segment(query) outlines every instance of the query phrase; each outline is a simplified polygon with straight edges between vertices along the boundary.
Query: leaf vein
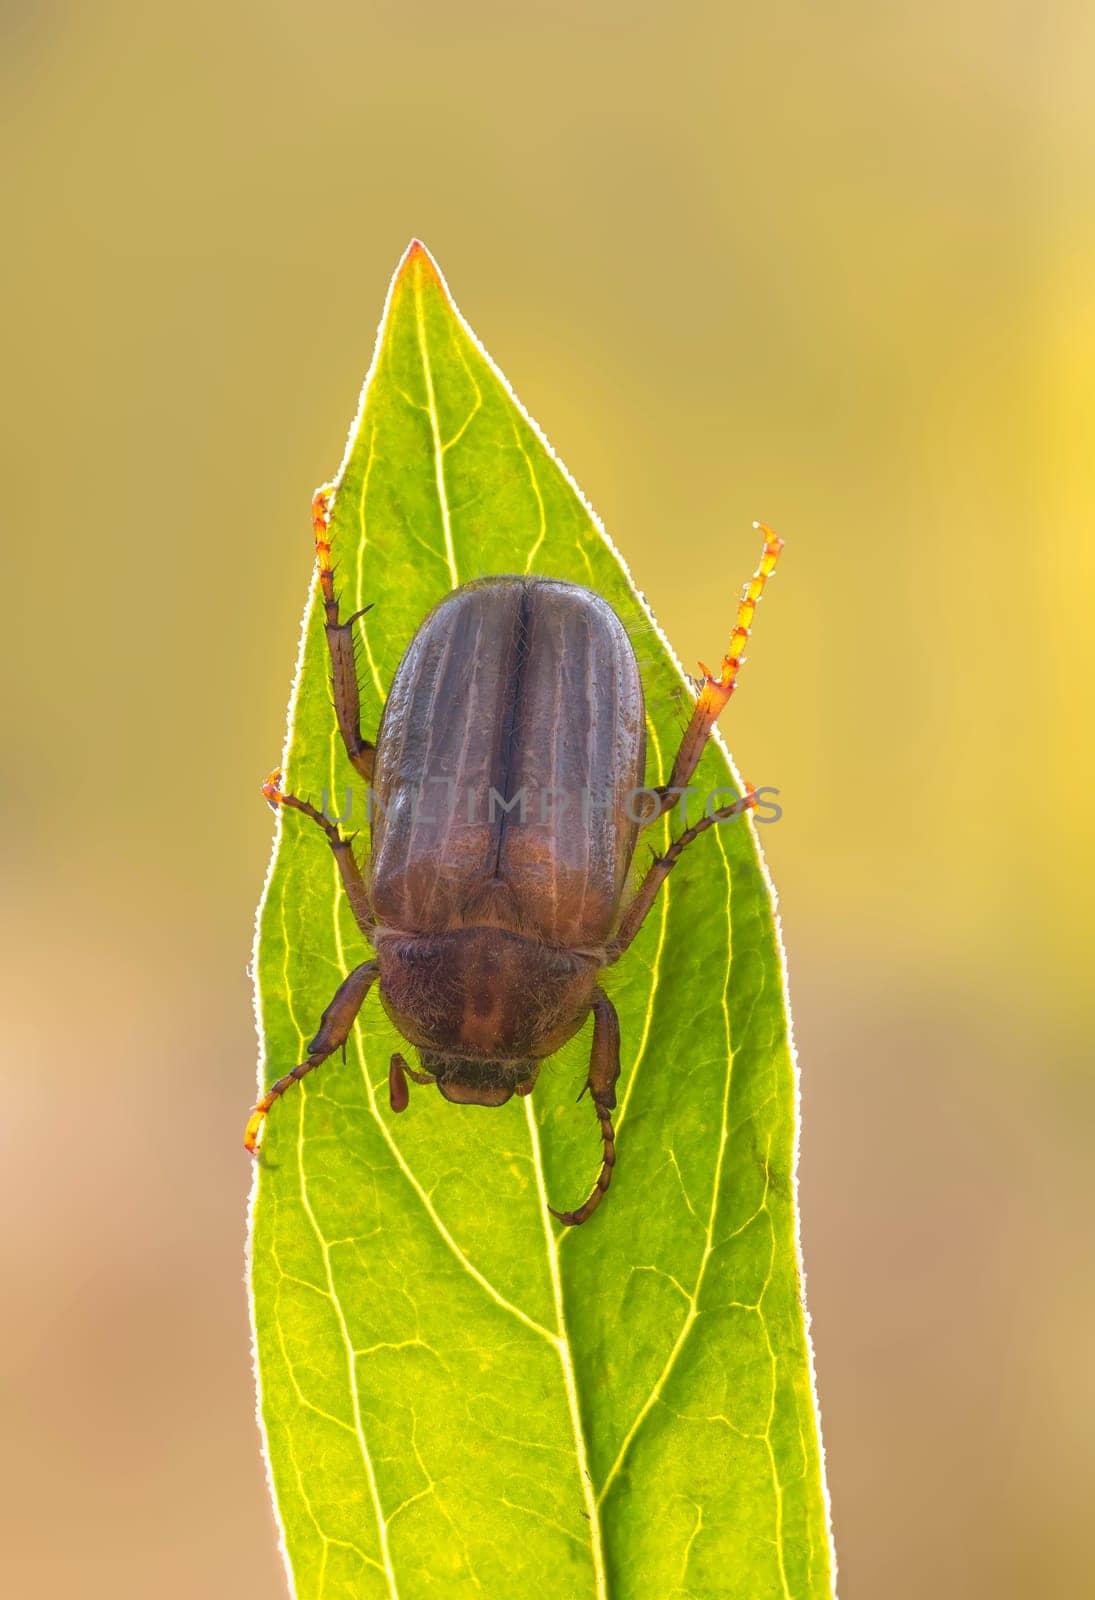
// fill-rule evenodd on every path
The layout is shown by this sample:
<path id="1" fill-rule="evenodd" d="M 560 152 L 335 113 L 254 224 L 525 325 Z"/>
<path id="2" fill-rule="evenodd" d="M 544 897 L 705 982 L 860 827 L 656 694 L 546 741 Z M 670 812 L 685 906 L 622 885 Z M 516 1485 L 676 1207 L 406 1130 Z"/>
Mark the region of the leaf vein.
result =
<path id="1" fill-rule="evenodd" d="M 727 997 L 732 961 L 732 927 L 730 913 L 731 878 L 728 860 L 720 838 L 718 842 L 727 880 L 727 964 L 721 996 L 726 1042 L 726 1069 L 722 1102 L 720 1132 L 704 1248 L 685 1319 L 661 1372 L 632 1422 L 597 1496 L 598 1504 L 603 1502 L 618 1474 L 637 1434 L 661 1395 L 698 1317 L 698 1302 L 713 1249 L 714 1224 L 719 1201 L 724 1160 L 728 1137 L 728 1121 L 730 1086 L 733 1069 L 733 1055 Z"/>
<path id="2" fill-rule="evenodd" d="M 325 1239 L 311 1204 L 305 1172 L 304 1149 L 304 1119 L 306 1104 L 305 1084 L 299 1086 L 297 1154 L 301 1205 L 319 1244 L 345 1355 L 355 1424 L 354 1429 L 358 1442 L 377 1525 L 382 1567 L 392 1600 L 398 1600 L 398 1587 L 388 1545 L 387 1526 L 381 1505 L 375 1471 L 364 1428 L 354 1353 L 345 1316 L 335 1285 L 330 1258 L 330 1248 Z"/>
<path id="3" fill-rule="evenodd" d="M 596 1600 L 608 1600 L 608 1588 L 598 1502 L 594 1494 L 581 1415 L 576 1376 L 568 1333 L 556 1241 L 549 1219 L 549 1208 L 537 1124 L 529 1096 L 523 1102 L 529 1134 L 542 1225 L 559 1333 L 556 1343 L 563 1375 L 564 1386 L 578 1460 L 578 1470 L 589 1527 Z"/>
<path id="4" fill-rule="evenodd" d="M 446 556 L 453 587 L 459 586 L 444 473 L 444 459 L 430 357 L 426 336 L 424 313 L 421 294 L 420 279 L 416 276 L 414 288 L 414 301 L 418 341 L 425 379 L 428 399 L 428 412 L 433 440 L 435 477 L 441 513 Z"/>

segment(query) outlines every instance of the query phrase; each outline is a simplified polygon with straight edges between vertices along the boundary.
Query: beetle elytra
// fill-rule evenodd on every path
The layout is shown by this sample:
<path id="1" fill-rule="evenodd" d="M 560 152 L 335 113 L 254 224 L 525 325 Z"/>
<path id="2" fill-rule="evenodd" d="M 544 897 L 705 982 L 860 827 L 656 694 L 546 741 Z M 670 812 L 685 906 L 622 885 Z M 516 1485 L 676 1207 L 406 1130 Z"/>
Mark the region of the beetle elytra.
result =
<path id="1" fill-rule="evenodd" d="M 378 982 L 382 1006 L 401 1035 L 419 1052 L 420 1070 L 393 1053 L 388 1081 L 393 1112 L 409 1104 L 408 1080 L 434 1085 L 449 1102 L 496 1106 L 533 1090 L 541 1064 L 594 1016 L 587 1083 L 603 1139 L 600 1173 L 587 1199 L 576 1210 L 552 1213 L 568 1226 L 585 1222 L 608 1189 L 616 1159 L 612 1114 L 620 1065 L 620 1023 L 599 976 L 625 953 L 684 849 L 712 825 L 740 814 L 752 792 L 685 828 L 626 899 L 629 870 L 640 830 L 672 808 L 687 787 L 718 717 L 735 689 L 754 612 L 783 544 L 766 526 L 761 564 L 743 591 L 730 644 L 717 676 L 702 665 L 699 692 L 666 785 L 646 789 L 644 692 L 631 640 L 609 603 L 588 589 L 548 578 L 504 576 L 476 580 L 446 595 L 423 620 L 396 671 L 374 743 L 361 732 L 353 630 L 361 612 L 342 620 L 331 562 L 328 486 L 313 498 L 313 521 L 336 719 L 349 760 L 372 791 L 371 853 L 364 864 L 326 812 L 282 789 L 279 770 L 262 787 L 269 803 L 301 812 L 325 831 L 357 924 L 377 955 L 349 972 L 325 1010 L 305 1060 L 273 1084 L 255 1106 L 244 1137 L 254 1154 L 265 1115 L 284 1091 L 345 1045 L 367 993 Z M 455 803 L 431 807 L 420 802 L 429 785 L 442 785 Z"/>

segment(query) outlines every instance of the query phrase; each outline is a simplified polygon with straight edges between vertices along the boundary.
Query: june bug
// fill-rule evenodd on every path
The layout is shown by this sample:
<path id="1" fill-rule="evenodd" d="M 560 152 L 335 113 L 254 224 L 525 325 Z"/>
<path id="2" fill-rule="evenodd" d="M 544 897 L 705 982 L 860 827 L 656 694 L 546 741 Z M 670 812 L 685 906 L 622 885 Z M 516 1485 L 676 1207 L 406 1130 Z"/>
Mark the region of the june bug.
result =
<path id="1" fill-rule="evenodd" d="M 325 1010 L 306 1059 L 272 1085 L 252 1111 L 244 1143 L 254 1153 L 265 1114 L 286 1089 L 344 1046 L 373 983 L 395 1028 L 418 1051 L 420 1071 L 395 1053 L 390 1065 L 390 1104 L 397 1113 L 408 1105 L 408 1081 L 433 1084 L 452 1103 L 497 1106 L 534 1088 L 541 1063 L 594 1017 L 587 1087 L 599 1120 L 603 1149 L 601 1170 L 589 1197 L 575 1211 L 553 1212 L 565 1225 L 585 1222 L 608 1189 L 615 1161 L 613 1122 L 621 1036 L 616 1012 L 599 976 L 625 953 L 683 849 L 713 824 L 738 815 L 752 797 L 712 810 L 682 832 L 627 899 L 628 876 L 639 830 L 667 812 L 686 790 L 717 718 L 734 690 L 755 608 L 783 544 L 767 527 L 760 566 L 744 590 L 727 654 L 717 677 L 703 667 L 697 698 L 666 785 L 646 788 L 643 686 L 630 638 L 609 603 L 585 587 L 540 577 L 496 576 L 467 583 L 443 598 L 420 624 L 395 674 L 374 744 L 361 731 L 353 629 L 361 613 L 343 620 L 335 592 L 328 527 L 330 489 L 320 489 L 313 500 L 313 520 L 337 723 L 351 764 L 371 788 L 371 856 L 362 864 L 325 810 L 282 790 L 279 770 L 262 787 L 268 802 L 302 812 L 325 830 L 358 926 L 377 956 L 349 972 Z"/>

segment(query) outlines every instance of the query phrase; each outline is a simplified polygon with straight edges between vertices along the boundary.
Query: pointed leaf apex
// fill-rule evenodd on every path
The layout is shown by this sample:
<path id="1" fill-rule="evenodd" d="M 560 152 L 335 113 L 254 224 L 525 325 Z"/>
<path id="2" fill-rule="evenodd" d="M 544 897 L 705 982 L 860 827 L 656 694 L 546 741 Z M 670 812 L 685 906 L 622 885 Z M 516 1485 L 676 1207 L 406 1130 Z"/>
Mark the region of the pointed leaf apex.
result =
<path id="1" fill-rule="evenodd" d="M 414 275 L 433 281 L 444 290 L 444 282 L 437 264 L 429 250 L 419 239 L 414 238 L 407 247 L 397 273 L 397 278 Z"/>

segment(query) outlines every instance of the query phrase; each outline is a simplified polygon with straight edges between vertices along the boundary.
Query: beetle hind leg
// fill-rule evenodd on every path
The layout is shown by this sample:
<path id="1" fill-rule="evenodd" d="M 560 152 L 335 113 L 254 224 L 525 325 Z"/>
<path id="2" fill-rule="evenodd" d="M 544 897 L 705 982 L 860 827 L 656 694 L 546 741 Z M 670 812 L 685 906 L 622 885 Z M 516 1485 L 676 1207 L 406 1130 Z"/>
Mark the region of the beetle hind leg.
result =
<path id="1" fill-rule="evenodd" d="M 360 723 L 360 694 L 358 685 L 354 625 L 371 607 L 366 606 L 345 620 L 341 620 L 339 603 L 335 591 L 329 532 L 329 508 L 334 486 L 327 485 L 316 491 L 311 504 L 318 573 L 325 610 L 325 630 L 332 667 L 332 694 L 338 726 L 350 761 L 367 783 L 371 778 L 375 752 L 375 745 L 364 737 Z"/>
<path id="2" fill-rule="evenodd" d="M 737 687 L 738 676 L 745 659 L 742 653 L 749 637 L 756 608 L 768 579 L 774 571 L 784 542 L 766 525 L 755 524 L 765 537 L 762 556 L 754 575 L 744 587 L 728 648 L 717 677 L 701 662 L 701 687 L 692 717 L 681 740 L 668 783 L 657 790 L 661 803 L 644 821 L 644 825 L 657 820 L 673 807 L 690 782 L 717 721 Z"/>
<path id="3" fill-rule="evenodd" d="M 587 1199 L 576 1210 L 564 1212 L 548 1207 L 552 1214 L 565 1226 L 576 1226 L 585 1222 L 598 1207 L 609 1187 L 616 1162 L 614 1129 L 611 1114 L 616 1105 L 615 1085 L 620 1071 L 620 1037 L 618 1017 L 612 1002 L 599 988 L 593 998 L 594 1032 L 587 1086 L 599 1121 L 602 1143 L 602 1164 L 597 1180 Z"/>

